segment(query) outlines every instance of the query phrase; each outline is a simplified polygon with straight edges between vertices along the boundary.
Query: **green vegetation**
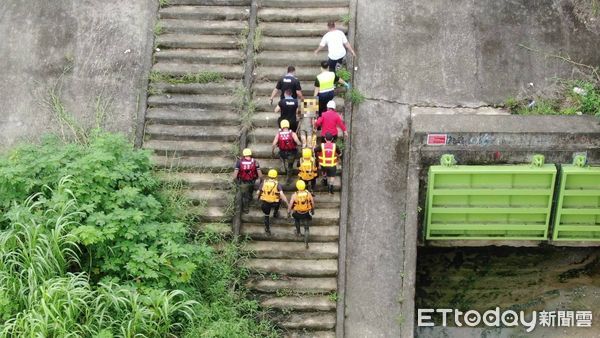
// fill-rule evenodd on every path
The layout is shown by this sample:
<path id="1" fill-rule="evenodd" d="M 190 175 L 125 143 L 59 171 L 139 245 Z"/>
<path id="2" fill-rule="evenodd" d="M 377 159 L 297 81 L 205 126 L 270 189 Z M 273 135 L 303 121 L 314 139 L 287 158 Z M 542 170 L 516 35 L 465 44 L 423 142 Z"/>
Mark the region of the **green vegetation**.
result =
<path id="1" fill-rule="evenodd" d="M 253 42 L 254 46 L 253 47 L 255 52 L 259 52 L 260 48 L 261 48 L 262 38 L 262 30 L 258 25 L 255 29 L 254 37 L 254 41 Z"/>
<path id="2" fill-rule="evenodd" d="M 340 20 L 343 24 L 347 26 L 351 20 L 352 16 L 348 13 L 340 16 Z"/>
<path id="3" fill-rule="evenodd" d="M 83 143 L 64 143 L 56 137 L 46 138 L 41 145 L 23 145 L 0 157 L 0 337 L 33 336 L 56 337 L 241 337 L 273 337 L 277 335 L 268 322 L 261 321 L 257 303 L 246 299 L 242 283 L 249 272 L 237 267 L 241 256 L 239 247 L 212 233 L 195 234 L 190 231 L 189 202 L 179 197 L 177 187 L 161 181 L 152 169 L 148 152 L 134 149 L 123 137 L 96 131 Z"/>
<path id="4" fill-rule="evenodd" d="M 600 87 L 591 82 L 585 81 L 569 81 L 561 84 L 561 90 L 553 97 L 538 97 L 531 100 L 520 100 L 511 97 L 505 101 L 504 106 L 514 114 L 530 115 L 534 114 L 543 115 L 594 115 L 600 117 Z"/>
<path id="5" fill-rule="evenodd" d="M 155 25 L 153 29 L 153 32 L 155 36 L 161 35 L 164 31 L 164 27 L 161 21 L 158 21 Z"/>
<path id="6" fill-rule="evenodd" d="M 169 5 L 170 4 L 170 0 L 158 0 L 159 4 L 159 7 L 165 7 Z"/>
<path id="7" fill-rule="evenodd" d="M 358 91 L 358 90 L 353 88 L 346 93 L 346 99 L 349 100 L 353 104 L 357 105 L 365 101 L 365 98 L 363 94 Z"/>
<path id="8" fill-rule="evenodd" d="M 347 82 L 351 80 L 351 72 L 344 67 L 343 67 L 336 71 L 336 75 L 340 78 Z"/>
<path id="9" fill-rule="evenodd" d="M 152 71 L 150 74 L 149 79 L 151 83 L 165 82 L 171 84 L 181 84 L 200 83 L 198 84 L 206 83 L 219 82 L 223 81 L 223 77 L 221 73 L 208 71 L 204 72 L 186 74 L 182 75 L 174 75 L 162 72 L 156 71 Z"/>

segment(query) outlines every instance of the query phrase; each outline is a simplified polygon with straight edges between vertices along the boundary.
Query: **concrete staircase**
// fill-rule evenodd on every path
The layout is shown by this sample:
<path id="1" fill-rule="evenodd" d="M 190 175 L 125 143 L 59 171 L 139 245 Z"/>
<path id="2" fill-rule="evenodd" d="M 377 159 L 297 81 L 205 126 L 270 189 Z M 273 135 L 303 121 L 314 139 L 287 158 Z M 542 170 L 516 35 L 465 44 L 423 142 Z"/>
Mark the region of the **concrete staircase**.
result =
<path id="1" fill-rule="evenodd" d="M 163 31 L 156 39 L 156 48 L 152 72 L 169 76 L 181 76 L 206 72 L 221 73 L 222 81 L 205 83 L 187 83 L 151 82 L 146 115 L 145 137 L 143 147 L 155 151 L 155 164 L 166 169 L 173 169 L 169 177 L 183 183 L 188 188 L 187 194 L 199 208 L 201 226 L 209 223 L 219 231 L 228 232 L 233 211 L 234 195 L 228 174 L 233 170 L 234 156 L 238 153 L 236 143 L 239 137 L 240 119 L 235 105 L 239 100 L 235 94 L 243 85 L 245 54 L 243 47 L 250 14 L 250 0 L 217 1 L 181 0 L 170 0 L 169 6 L 159 9 L 159 24 Z"/>
<path id="2" fill-rule="evenodd" d="M 238 99 L 236 92 L 245 84 L 251 83 L 251 95 L 256 108 L 247 141 L 265 174 L 269 168 L 280 168 L 280 161 L 271 157 L 271 142 L 277 131 L 277 117 L 267 100 L 276 82 L 290 64 L 295 65 L 305 96 L 312 96 L 314 78 L 319 72 L 319 62 L 328 58 L 325 51 L 316 57 L 312 52 L 317 46 L 329 20 L 340 22 L 340 17 L 349 12 L 349 0 L 307 0 L 299 1 L 281 0 L 171 0 L 168 6 L 160 9 L 159 14 L 163 32 L 157 38 L 153 72 L 175 76 L 208 71 L 220 73 L 224 79 L 220 82 L 171 84 L 166 82 L 151 83 L 146 119 L 144 148 L 153 150 L 155 164 L 164 168 L 177 168 L 167 173 L 168 178 L 183 182 L 187 188 L 187 194 L 203 215 L 199 224 L 230 234 L 233 196 L 229 177 L 235 158 L 239 153 L 238 140 L 241 126 L 240 111 L 236 110 Z M 334 337 L 336 321 L 336 287 L 340 207 L 340 189 L 339 182 L 333 195 L 327 193 L 325 187 L 319 185 L 315 197 L 317 209 L 312 225 L 309 249 L 305 249 L 302 240 L 294 235 L 293 220 L 277 219 L 272 221 L 270 237 L 264 233 L 263 218 L 258 202 L 254 201 L 249 214 L 242 215 L 241 235 L 247 238 L 244 248 L 251 256 L 243 263 L 252 273 L 247 285 L 264 308 L 268 309 L 273 321 L 287 337 Z M 253 41 L 244 41 L 244 34 L 248 34 L 249 20 L 258 20 Z M 287 196 L 291 195 L 296 177 L 294 172 L 292 185 L 285 185 L 285 176 L 280 178 Z M 251 13 L 252 1 L 258 6 L 256 18 Z M 246 48 L 257 48 L 252 57 L 247 57 Z M 343 112 L 343 100 L 337 99 L 339 110 Z M 286 210 L 282 207 L 280 212 L 283 217 Z"/>

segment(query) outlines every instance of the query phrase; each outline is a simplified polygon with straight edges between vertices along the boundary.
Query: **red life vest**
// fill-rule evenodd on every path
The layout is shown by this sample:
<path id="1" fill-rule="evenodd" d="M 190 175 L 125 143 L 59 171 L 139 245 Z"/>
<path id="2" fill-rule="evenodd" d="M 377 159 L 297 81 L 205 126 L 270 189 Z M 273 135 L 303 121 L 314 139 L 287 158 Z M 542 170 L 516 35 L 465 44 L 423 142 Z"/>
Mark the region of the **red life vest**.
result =
<path id="1" fill-rule="evenodd" d="M 242 158 L 240 161 L 240 168 L 238 174 L 238 178 L 242 181 L 246 182 L 255 180 L 258 176 L 256 161 L 253 157 L 249 160 Z"/>
<path id="2" fill-rule="evenodd" d="M 332 167 L 337 165 L 337 160 L 336 147 L 335 143 L 322 143 L 321 146 L 321 152 L 319 156 L 319 163 L 321 167 Z"/>
<path id="3" fill-rule="evenodd" d="M 297 150 L 297 146 L 293 138 L 293 133 L 292 131 L 288 129 L 289 130 L 280 130 L 278 134 L 278 148 L 282 151 L 293 151 Z"/>

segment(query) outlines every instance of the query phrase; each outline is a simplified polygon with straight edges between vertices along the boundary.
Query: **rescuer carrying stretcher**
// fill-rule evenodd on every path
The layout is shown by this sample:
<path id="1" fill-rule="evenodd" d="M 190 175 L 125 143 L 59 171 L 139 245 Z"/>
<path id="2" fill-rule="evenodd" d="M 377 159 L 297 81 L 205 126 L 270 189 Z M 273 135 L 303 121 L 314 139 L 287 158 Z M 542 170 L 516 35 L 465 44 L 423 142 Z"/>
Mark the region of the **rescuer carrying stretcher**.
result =
<path id="1" fill-rule="evenodd" d="M 302 151 L 302 156 L 299 161 L 298 168 L 298 177 L 310 186 L 309 192 L 314 193 L 315 188 L 318 175 L 318 168 L 312 150 L 309 148 L 303 148 Z"/>
<path id="2" fill-rule="evenodd" d="M 333 143 L 333 135 L 328 132 L 325 136 L 325 142 L 321 144 L 320 148 L 319 159 L 319 165 L 324 175 L 324 181 L 328 187 L 329 194 L 333 194 L 333 190 L 335 179 L 336 174 L 339 151 L 337 148 L 335 143 Z"/>
<path id="3" fill-rule="evenodd" d="M 282 168 L 281 170 L 286 172 L 287 184 L 291 179 L 291 175 L 298 152 L 298 147 L 301 143 L 294 131 L 290 129 L 290 123 L 286 120 L 282 120 L 280 124 L 281 130 L 280 128 L 272 143 L 272 153 L 274 156 L 275 148 L 279 148 L 279 156 L 282 162 Z"/>

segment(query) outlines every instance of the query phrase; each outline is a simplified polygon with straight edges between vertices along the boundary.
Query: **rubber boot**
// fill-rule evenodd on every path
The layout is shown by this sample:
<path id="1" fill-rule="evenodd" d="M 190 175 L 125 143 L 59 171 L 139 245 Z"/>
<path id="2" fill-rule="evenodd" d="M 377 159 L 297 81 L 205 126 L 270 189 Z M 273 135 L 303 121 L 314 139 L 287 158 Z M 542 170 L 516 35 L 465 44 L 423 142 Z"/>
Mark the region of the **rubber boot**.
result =
<path id="1" fill-rule="evenodd" d="M 273 218 L 278 218 L 280 217 L 279 212 L 279 207 L 280 207 L 278 203 L 273 209 Z"/>
<path id="2" fill-rule="evenodd" d="M 304 226 L 304 236 L 309 236 L 309 227 L 307 223 Z M 309 249 L 309 244 L 307 240 L 305 243 L 305 249 Z"/>
<path id="3" fill-rule="evenodd" d="M 334 186 L 330 184 L 328 187 L 328 190 L 330 194 L 334 194 Z"/>
<path id="4" fill-rule="evenodd" d="M 269 216 L 264 216 L 265 233 L 270 236 L 271 234 L 270 227 Z"/>

